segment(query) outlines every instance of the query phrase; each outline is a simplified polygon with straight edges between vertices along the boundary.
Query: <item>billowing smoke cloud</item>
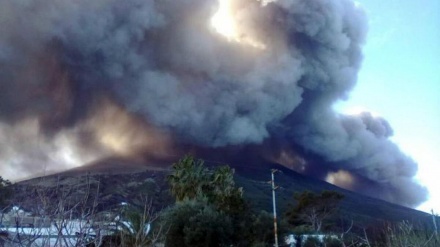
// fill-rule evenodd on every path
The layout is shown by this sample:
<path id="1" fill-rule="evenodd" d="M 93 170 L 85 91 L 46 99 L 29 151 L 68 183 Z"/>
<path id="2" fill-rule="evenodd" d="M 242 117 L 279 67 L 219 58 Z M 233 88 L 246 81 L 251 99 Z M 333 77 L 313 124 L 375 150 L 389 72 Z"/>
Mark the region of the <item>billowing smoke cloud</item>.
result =
<path id="1" fill-rule="evenodd" d="M 70 153 L 72 157 L 88 157 L 87 162 L 111 155 L 123 155 L 133 157 L 137 154 L 166 155 L 180 147 L 221 152 L 244 149 L 250 146 L 260 148 L 259 159 L 276 160 L 295 169 L 370 195 L 407 205 L 414 206 L 426 199 L 427 190 L 414 181 L 417 164 L 406 156 L 388 138 L 393 133 L 386 120 L 366 113 L 356 116 L 339 115 L 332 110 L 333 103 L 346 97 L 355 84 L 362 60 L 361 47 L 365 39 L 366 19 L 363 10 L 350 0 L 277 0 L 263 5 L 257 0 L 230 1 L 237 35 L 228 38 L 216 32 L 210 21 L 219 6 L 216 0 L 155 1 L 137 0 L 118 1 L 114 0 L 78 1 L 5 0 L 0 3 L 0 122 L 2 173 L 19 161 L 21 169 L 30 172 L 41 169 L 40 162 L 55 168 L 57 162 L 48 162 L 55 153 Z M 20 162 L 21 157 L 33 157 L 33 152 L 44 157 L 37 161 L 25 158 L 26 162 Z M 20 138 L 33 140 L 24 146 Z M 30 122 L 34 124 L 30 129 L 22 127 Z M 86 160 L 75 160 L 77 166 Z M 58 141 L 64 138 L 68 144 Z M 374 192 L 366 188 L 378 188 Z"/>

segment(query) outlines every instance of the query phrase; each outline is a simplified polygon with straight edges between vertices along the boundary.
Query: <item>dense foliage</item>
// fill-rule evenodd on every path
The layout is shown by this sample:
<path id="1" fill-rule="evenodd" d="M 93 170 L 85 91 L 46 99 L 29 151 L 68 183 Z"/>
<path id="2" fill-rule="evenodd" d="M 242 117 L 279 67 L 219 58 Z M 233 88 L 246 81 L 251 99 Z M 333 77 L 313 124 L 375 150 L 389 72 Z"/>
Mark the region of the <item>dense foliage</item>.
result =
<path id="1" fill-rule="evenodd" d="M 11 183 L 10 181 L 3 179 L 0 175 L 0 207 L 2 208 L 8 205 L 10 197 L 12 196 L 12 191 L 10 187 Z"/>
<path id="2" fill-rule="evenodd" d="M 179 202 L 162 215 L 169 222 L 169 230 L 166 236 L 166 246 L 170 247 L 211 246 L 226 246 L 230 244 L 232 234 L 232 224 L 231 220 L 227 215 L 220 211 L 215 210 L 212 206 L 205 202 L 192 200 L 186 200 L 188 201 Z"/>
<path id="3" fill-rule="evenodd" d="M 295 194 L 293 198 L 297 201 L 296 206 L 292 207 L 286 214 L 288 220 L 291 225 L 296 226 L 306 226 L 310 228 L 313 232 L 319 232 L 321 231 L 326 220 L 335 214 L 338 208 L 338 205 L 344 197 L 343 195 L 337 192 L 333 191 L 324 191 L 320 194 L 316 194 L 309 191 L 304 191 L 306 192 Z"/>
<path id="4" fill-rule="evenodd" d="M 171 194 L 176 198 L 176 204 L 170 208 L 164 217 L 167 222 L 172 222 L 169 233 L 167 237 L 167 246 L 173 246 L 172 243 L 185 244 L 180 246 L 197 246 L 194 239 L 199 239 L 201 246 L 219 246 L 228 245 L 232 242 L 236 243 L 243 242 L 249 242 L 249 238 L 243 237 L 250 235 L 249 223 L 251 224 L 252 215 L 247 204 L 243 198 L 243 189 L 236 186 L 234 180 L 234 170 L 227 166 L 220 166 L 212 170 L 205 167 L 202 160 L 197 160 L 190 156 L 186 156 L 173 165 L 172 171 L 168 178 Z"/>
<path id="5" fill-rule="evenodd" d="M 234 180 L 234 170 L 227 166 L 220 166 L 213 170 L 211 170 L 205 167 L 203 160 L 197 160 L 191 156 L 186 156 L 174 164 L 173 164 L 171 173 L 168 178 L 171 193 L 175 198 L 177 202 L 187 199 L 191 199 L 189 200 L 206 198 L 208 202 L 213 204 L 220 209 L 231 211 L 235 210 L 233 207 L 243 203 L 242 199 L 242 188 L 236 188 Z"/>

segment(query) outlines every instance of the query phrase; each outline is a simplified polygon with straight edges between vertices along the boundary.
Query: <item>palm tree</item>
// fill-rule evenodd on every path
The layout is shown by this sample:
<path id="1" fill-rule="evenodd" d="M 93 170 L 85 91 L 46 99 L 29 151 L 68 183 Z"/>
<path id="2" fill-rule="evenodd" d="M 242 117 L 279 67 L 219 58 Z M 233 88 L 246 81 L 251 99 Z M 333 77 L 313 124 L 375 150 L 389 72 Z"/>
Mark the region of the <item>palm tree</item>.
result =
<path id="1" fill-rule="evenodd" d="M 209 183 L 209 179 L 208 170 L 204 166 L 202 160 L 195 160 L 192 156 L 188 155 L 181 159 L 177 162 L 173 164 L 171 174 L 167 178 L 170 185 L 170 191 L 177 201 L 181 201 L 185 199 L 194 199 L 204 194 L 204 192 L 208 189 Z"/>
<path id="2" fill-rule="evenodd" d="M 234 170 L 232 169 L 228 166 L 221 166 L 216 169 L 212 176 L 212 179 L 210 183 L 211 190 L 210 191 L 213 197 L 216 198 L 221 201 L 226 197 L 230 196 L 235 188 L 235 184 L 233 174 L 234 176 Z"/>
<path id="3" fill-rule="evenodd" d="M 202 160 L 196 160 L 191 156 L 186 156 L 173 165 L 171 174 L 167 178 L 170 185 L 170 190 L 177 202 L 187 199 L 191 200 L 195 199 L 202 200 L 214 205 L 217 209 L 226 212 L 239 211 L 244 208 L 244 200 L 242 197 L 242 188 L 236 188 L 234 180 L 234 170 L 227 165 L 218 167 L 213 171 L 204 167 Z"/>

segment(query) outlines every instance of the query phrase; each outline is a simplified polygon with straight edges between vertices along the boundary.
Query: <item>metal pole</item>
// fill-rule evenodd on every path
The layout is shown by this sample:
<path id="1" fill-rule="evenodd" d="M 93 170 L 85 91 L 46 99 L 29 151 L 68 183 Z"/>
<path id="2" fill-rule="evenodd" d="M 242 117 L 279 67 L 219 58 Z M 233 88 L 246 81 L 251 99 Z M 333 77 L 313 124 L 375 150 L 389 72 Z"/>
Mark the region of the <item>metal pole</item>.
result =
<path id="1" fill-rule="evenodd" d="M 278 243 L 277 228 L 277 220 L 276 209 L 275 192 L 276 189 L 274 179 L 274 173 L 278 171 L 279 170 L 273 169 L 271 171 L 271 177 L 272 191 L 273 207 L 274 225 L 274 229 L 275 247 L 278 247 Z"/>

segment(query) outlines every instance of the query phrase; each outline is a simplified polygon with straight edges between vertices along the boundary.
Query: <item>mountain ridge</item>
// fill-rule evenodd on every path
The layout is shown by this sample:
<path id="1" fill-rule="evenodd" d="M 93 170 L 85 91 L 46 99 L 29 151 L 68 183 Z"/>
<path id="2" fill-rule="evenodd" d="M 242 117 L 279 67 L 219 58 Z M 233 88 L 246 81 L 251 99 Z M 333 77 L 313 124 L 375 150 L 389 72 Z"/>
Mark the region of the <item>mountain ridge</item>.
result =
<path id="1" fill-rule="evenodd" d="M 305 176 L 279 164 L 273 163 L 266 163 L 265 165 L 256 167 L 243 165 L 230 166 L 235 169 L 235 176 L 236 184 L 244 189 L 244 195 L 250 202 L 254 210 L 261 210 L 272 211 L 272 192 L 270 186 L 267 182 L 271 179 L 271 169 L 282 171 L 275 174 L 275 183 L 280 188 L 276 190 L 277 209 L 282 215 L 290 205 L 294 204 L 293 194 L 308 191 L 318 193 L 325 190 L 332 190 L 341 193 L 345 197 L 340 205 L 340 213 L 346 217 L 368 224 L 374 224 L 381 221 L 391 221 L 396 222 L 405 220 L 426 225 L 431 222 L 431 215 L 424 212 L 413 209 L 356 193 L 317 179 Z M 60 186 L 77 186 L 75 183 L 92 183 L 91 189 L 99 190 L 100 210 L 105 210 L 124 201 L 137 202 L 140 195 L 148 195 L 154 202 L 155 208 L 164 208 L 174 202 L 169 193 L 166 179 L 171 167 L 163 164 L 153 165 L 121 158 L 110 158 L 106 160 L 58 173 L 26 180 L 13 184 L 16 192 L 14 200 L 22 202 L 23 207 L 29 207 L 34 203 L 29 200 L 33 197 L 32 192 L 38 188 L 44 187 L 51 190 Z M 206 162 L 207 167 L 214 167 L 218 164 Z M 78 184 L 77 193 L 85 190 Z"/>

